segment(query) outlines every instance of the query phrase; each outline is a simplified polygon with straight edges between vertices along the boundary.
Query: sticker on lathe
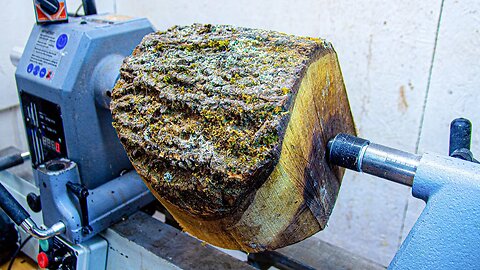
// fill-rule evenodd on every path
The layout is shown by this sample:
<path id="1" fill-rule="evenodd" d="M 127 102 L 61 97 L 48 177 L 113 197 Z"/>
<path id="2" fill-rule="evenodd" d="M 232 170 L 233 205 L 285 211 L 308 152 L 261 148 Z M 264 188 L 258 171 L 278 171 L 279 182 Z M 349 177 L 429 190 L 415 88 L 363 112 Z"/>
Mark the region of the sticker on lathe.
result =
<path id="1" fill-rule="evenodd" d="M 56 22 L 67 21 L 68 19 L 66 4 L 65 0 L 33 0 L 36 18 L 37 23 L 42 24 Z"/>

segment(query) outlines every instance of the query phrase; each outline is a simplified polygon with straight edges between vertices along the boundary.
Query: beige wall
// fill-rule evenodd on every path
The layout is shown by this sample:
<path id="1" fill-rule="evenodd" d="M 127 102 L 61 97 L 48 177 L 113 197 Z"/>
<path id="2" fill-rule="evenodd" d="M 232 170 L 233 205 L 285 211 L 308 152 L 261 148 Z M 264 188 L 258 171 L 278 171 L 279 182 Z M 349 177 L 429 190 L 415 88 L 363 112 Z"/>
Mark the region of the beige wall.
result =
<path id="1" fill-rule="evenodd" d="M 135 16 L 147 16 L 158 29 L 165 29 L 176 24 L 189 24 L 194 22 L 230 24 L 276 30 L 288 33 L 326 38 L 332 42 L 338 54 L 354 115 L 360 135 L 373 141 L 409 151 L 431 151 L 446 153 L 448 148 L 448 124 L 455 116 L 468 116 L 474 124 L 473 151 L 480 154 L 478 143 L 480 131 L 475 128 L 475 124 L 480 122 L 478 88 L 480 84 L 480 23 L 479 19 L 480 3 L 472 0 L 458 1 L 384 1 L 349 0 L 261 1 L 257 0 L 233 1 L 195 1 L 187 0 L 165 1 L 139 0 L 135 1 L 119 0 L 110 0 L 97 2 L 99 12 L 113 12 Z M 344 180 L 338 201 L 328 228 L 316 236 L 384 264 L 389 262 L 422 208 L 422 203 L 412 198 L 408 188 L 364 175 L 348 173 Z M 33 21 L 33 10 L 30 1 L 7 1 L 8 10 L 17 10 L 1 17 L 3 41 L 0 45 L 0 80 L 1 84 L 0 115 L 0 147 L 12 144 L 25 148 L 25 143 L 18 119 L 17 99 L 13 75 L 14 69 L 8 58 L 11 47 L 24 45 Z M 74 10 L 80 1 L 67 1 L 70 10 Z"/>

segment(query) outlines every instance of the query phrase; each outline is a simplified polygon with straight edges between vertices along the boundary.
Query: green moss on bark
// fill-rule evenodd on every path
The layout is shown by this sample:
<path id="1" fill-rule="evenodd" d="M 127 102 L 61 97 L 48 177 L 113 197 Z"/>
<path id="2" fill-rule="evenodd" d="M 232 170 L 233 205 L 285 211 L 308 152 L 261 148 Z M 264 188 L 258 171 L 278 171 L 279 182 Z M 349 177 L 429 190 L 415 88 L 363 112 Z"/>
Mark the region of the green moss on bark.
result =
<path id="1" fill-rule="evenodd" d="M 206 217 L 218 217 L 234 210 L 245 196 L 265 181 L 278 159 L 284 129 L 286 125 L 298 82 L 312 55 L 320 47 L 330 45 L 321 40 L 293 36 L 271 31 L 232 27 L 195 24 L 191 26 L 174 27 L 164 32 L 158 32 L 146 36 L 130 57 L 126 58 L 121 69 L 121 76 L 114 89 L 111 107 L 114 119 L 114 125 L 129 156 L 138 171 L 163 198 L 195 215 Z"/>

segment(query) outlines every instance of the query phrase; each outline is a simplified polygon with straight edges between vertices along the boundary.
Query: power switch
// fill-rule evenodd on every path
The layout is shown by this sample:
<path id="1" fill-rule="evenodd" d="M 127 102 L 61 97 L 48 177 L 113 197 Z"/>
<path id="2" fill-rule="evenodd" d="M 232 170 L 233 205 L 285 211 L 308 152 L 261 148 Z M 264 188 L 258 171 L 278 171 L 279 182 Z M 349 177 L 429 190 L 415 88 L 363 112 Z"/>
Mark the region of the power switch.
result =
<path id="1" fill-rule="evenodd" d="M 52 240 L 50 239 L 45 239 L 43 240 L 39 240 L 39 245 L 42 251 L 47 252 L 49 251 L 52 244 Z"/>
<path id="2" fill-rule="evenodd" d="M 40 268 L 47 268 L 49 265 L 49 260 L 47 254 L 44 252 L 40 252 L 37 256 L 37 261 Z"/>
<path id="3" fill-rule="evenodd" d="M 58 1 L 59 0 L 39 0 L 36 2 L 38 2 L 43 11 L 44 11 L 50 15 L 52 15 L 56 14 L 59 10 L 60 5 Z"/>

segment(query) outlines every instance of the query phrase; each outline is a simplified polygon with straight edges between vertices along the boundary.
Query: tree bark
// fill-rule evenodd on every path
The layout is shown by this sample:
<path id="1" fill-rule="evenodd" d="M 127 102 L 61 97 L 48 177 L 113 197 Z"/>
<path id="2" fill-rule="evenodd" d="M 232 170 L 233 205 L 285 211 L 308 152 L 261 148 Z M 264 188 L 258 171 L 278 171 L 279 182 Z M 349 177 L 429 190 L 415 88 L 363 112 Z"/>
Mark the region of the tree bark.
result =
<path id="1" fill-rule="evenodd" d="M 165 32 L 158 32 L 146 36 L 130 57 L 126 58 L 121 69 L 121 76 L 113 90 L 111 107 L 116 130 L 136 170 L 159 201 L 166 207 L 185 230 L 195 236 L 217 246 L 253 252 L 276 249 L 300 241 L 324 228 L 333 209 L 344 172 L 341 168 L 329 165 L 326 160 L 326 145 L 329 139 L 341 132 L 355 134 L 355 129 L 336 53 L 330 43 L 319 39 L 298 37 L 276 32 L 244 28 L 195 24 L 191 26 L 174 27 Z"/>

